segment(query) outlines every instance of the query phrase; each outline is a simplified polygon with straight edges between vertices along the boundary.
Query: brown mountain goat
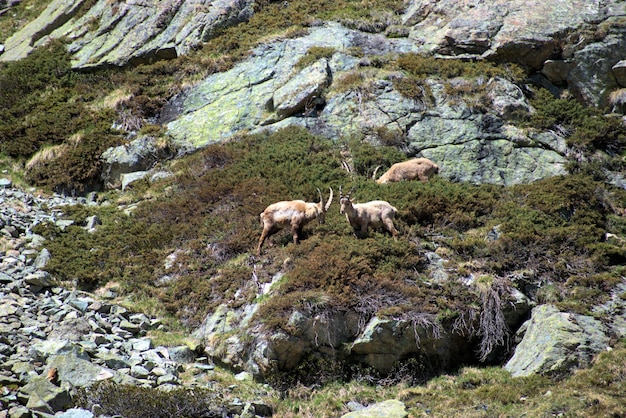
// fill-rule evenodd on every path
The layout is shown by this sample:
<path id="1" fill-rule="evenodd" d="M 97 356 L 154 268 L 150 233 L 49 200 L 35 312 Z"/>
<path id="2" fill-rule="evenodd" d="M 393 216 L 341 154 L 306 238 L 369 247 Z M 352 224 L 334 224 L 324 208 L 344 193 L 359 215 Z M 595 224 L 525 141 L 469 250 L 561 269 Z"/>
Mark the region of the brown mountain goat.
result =
<path id="1" fill-rule="evenodd" d="M 257 254 L 260 255 L 262 245 L 267 238 L 282 229 L 290 226 L 292 232 L 294 244 L 298 244 L 304 225 L 316 218 L 321 225 L 325 222 L 325 215 L 332 202 L 333 196 L 332 188 L 330 188 L 330 194 L 328 200 L 325 205 L 321 191 L 317 188 L 320 198 L 320 203 L 306 202 L 302 200 L 284 201 L 279 202 L 269 205 L 260 215 L 260 219 L 263 226 L 263 230 L 258 245 Z"/>
<path id="2" fill-rule="evenodd" d="M 346 196 L 343 195 L 340 187 L 340 213 L 345 214 L 347 219 L 352 227 L 357 238 L 366 238 L 368 227 L 377 228 L 384 227 L 396 240 L 399 233 L 394 227 L 393 220 L 398 210 L 386 201 L 372 201 L 360 204 L 354 204 L 350 199 L 351 192 Z"/>
<path id="3" fill-rule="evenodd" d="M 397 182 L 401 181 L 418 179 L 423 182 L 427 182 L 430 178 L 439 172 L 439 166 L 427 158 L 417 158 L 398 163 L 392 165 L 389 170 L 375 181 L 379 184 L 384 184 L 392 182 Z M 375 178 L 377 168 L 374 173 L 373 177 Z"/>

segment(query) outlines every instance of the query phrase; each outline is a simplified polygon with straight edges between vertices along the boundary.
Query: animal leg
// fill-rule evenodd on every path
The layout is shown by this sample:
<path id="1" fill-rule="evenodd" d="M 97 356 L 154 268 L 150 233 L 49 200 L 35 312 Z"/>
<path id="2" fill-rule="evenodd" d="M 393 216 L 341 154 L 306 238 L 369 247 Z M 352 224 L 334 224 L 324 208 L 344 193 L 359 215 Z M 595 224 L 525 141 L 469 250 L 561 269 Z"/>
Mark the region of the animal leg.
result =
<path id="1" fill-rule="evenodd" d="M 259 240 L 259 241 L 257 249 L 257 255 L 260 255 L 261 253 L 261 248 L 264 242 L 269 235 L 270 230 L 264 228 L 264 229 Z"/>
<path id="2" fill-rule="evenodd" d="M 384 224 L 386 228 L 392 235 L 395 241 L 396 239 L 397 241 L 397 236 L 399 235 L 399 231 L 395 229 L 395 227 L 393 223 L 390 219 L 388 219 L 384 221 Z"/>
<path id="3" fill-rule="evenodd" d="M 292 230 L 293 240 L 294 244 L 299 244 L 299 240 L 302 232 L 302 226 L 297 225 L 293 224 L 292 226 Z"/>
<path id="4" fill-rule="evenodd" d="M 264 227 L 263 231 L 259 240 L 259 243 L 257 249 L 257 255 L 261 255 L 261 248 L 266 239 L 268 240 L 268 244 L 272 246 L 273 245 L 269 237 L 276 232 L 281 229 L 274 226 L 275 227 L 267 228 Z"/>
<path id="5" fill-rule="evenodd" d="M 368 224 L 366 223 L 362 223 L 364 224 L 361 224 L 359 233 L 356 235 L 360 238 L 366 238 L 368 235 Z"/>

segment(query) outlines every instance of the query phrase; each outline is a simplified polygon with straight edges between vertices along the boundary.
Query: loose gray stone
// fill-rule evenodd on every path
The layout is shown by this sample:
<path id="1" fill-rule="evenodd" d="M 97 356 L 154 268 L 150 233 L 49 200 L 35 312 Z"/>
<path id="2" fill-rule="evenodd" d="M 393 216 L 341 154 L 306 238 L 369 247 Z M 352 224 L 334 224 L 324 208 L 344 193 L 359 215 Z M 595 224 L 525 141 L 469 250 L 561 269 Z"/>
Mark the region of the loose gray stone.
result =
<path id="1" fill-rule="evenodd" d="M 39 270 L 26 276 L 24 279 L 25 283 L 35 286 L 44 287 L 48 287 L 52 286 L 51 276 L 48 272 Z"/>
<path id="2" fill-rule="evenodd" d="M 368 407 L 361 409 L 342 415 L 342 418 L 375 418 L 379 417 L 396 418 L 403 418 L 408 416 L 405 405 L 401 401 L 395 400 L 390 400 L 368 406 Z"/>
<path id="3" fill-rule="evenodd" d="M 72 408 L 60 414 L 56 414 L 54 418 L 93 418 L 94 414 L 90 411 L 84 409 L 76 408 Z"/>
<path id="4" fill-rule="evenodd" d="M 39 253 L 34 262 L 33 266 L 37 269 L 42 269 L 46 266 L 49 261 L 51 256 L 49 251 L 45 248 L 43 248 Z"/>

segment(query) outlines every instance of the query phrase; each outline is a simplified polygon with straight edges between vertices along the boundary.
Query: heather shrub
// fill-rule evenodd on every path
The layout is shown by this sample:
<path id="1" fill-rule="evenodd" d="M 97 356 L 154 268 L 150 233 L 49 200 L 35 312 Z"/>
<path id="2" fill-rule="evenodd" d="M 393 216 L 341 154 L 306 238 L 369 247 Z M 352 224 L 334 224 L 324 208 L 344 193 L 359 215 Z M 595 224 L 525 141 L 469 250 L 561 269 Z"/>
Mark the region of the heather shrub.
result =
<path id="1" fill-rule="evenodd" d="M 335 312 L 353 311 L 359 313 L 364 324 L 374 315 L 388 316 L 399 319 L 408 318 L 418 305 L 420 314 L 435 314 L 441 309 L 462 310 L 470 297 L 466 287 L 449 284 L 454 288 L 455 296 L 448 299 L 450 288 L 430 287 L 425 272 L 425 259 L 418 247 L 406 240 L 394 241 L 391 237 L 372 231 L 369 238 L 357 239 L 346 229 L 337 229 L 336 234 L 312 238 L 297 248 L 293 248 L 293 263 L 278 289 L 276 295 L 262 304 L 257 314 L 268 328 L 278 327 L 290 333 L 288 321 L 294 310 L 309 315 L 329 315 Z"/>
<path id="2" fill-rule="evenodd" d="M 319 200 L 316 188 L 322 189 L 327 199 L 329 186 L 336 187 L 343 173 L 331 142 L 308 134 L 305 130 L 291 128 L 269 135 L 245 137 L 227 144 L 213 145 L 173 165 L 177 175 L 153 186 L 155 197 L 138 205 L 131 216 L 118 212 L 100 213 L 103 223 L 94 233 L 88 233 L 78 225 L 61 232 L 52 226 L 40 229 L 43 235 L 56 238 L 48 246 L 53 257 L 49 270 L 63 281 L 78 278 L 81 285 L 87 287 L 102 285 L 111 280 L 120 280 L 125 288 L 142 295 L 161 298 L 166 309 L 182 318 L 187 325 L 197 324 L 208 311 L 229 298 L 251 278 L 253 266 L 246 257 L 238 258 L 255 248 L 260 233 L 259 214 L 268 204 L 285 199 Z M 175 278 L 172 284 L 163 288 L 155 287 L 157 280 L 166 274 Z M 163 260 L 176 249 L 176 263 L 168 269 L 164 267 Z M 231 303 L 244 303 L 255 296 L 250 295 Z M 316 223 L 304 228 L 306 233 L 316 227 Z"/>
<path id="3" fill-rule="evenodd" d="M 525 78 L 525 73 L 521 68 L 513 64 L 497 65 L 487 61 L 465 61 L 454 59 L 444 59 L 425 56 L 414 53 L 407 53 L 400 56 L 397 61 L 398 67 L 410 75 L 419 79 L 424 79 L 430 77 L 445 79 L 460 77 L 472 77 L 470 78 L 482 77 L 486 79 L 493 77 L 500 77 L 505 78 L 514 82 L 522 82 Z"/>
<path id="4" fill-rule="evenodd" d="M 374 173 L 375 167 L 380 166 L 382 171 L 377 172 L 377 177 L 383 174 L 385 168 L 390 166 L 394 163 L 402 161 L 406 159 L 406 155 L 394 146 L 375 147 L 360 139 L 352 139 L 345 141 L 343 147 L 347 149 L 351 158 L 351 164 L 354 172 L 359 175 L 369 180 Z"/>
<path id="5" fill-rule="evenodd" d="M 612 155 L 621 153 L 626 145 L 626 128 L 618 118 L 604 116 L 602 112 L 596 108 L 584 106 L 573 98 L 556 98 L 548 91 L 544 89 L 539 89 L 534 92 L 531 102 L 536 111 L 527 116 L 530 125 L 539 129 L 550 129 L 562 133 L 566 137 L 568 145 L 583 152 L 588 153 L 598 150 L 603 150 Z"/>
<path id="6" fill-rule="evenodd" d="M 112 383 L 108 381 L 103 381 L 85 388 L 78 388 L 73 400 L 76 407 L 90 410 L 94 405 L 98 405 L 102 414 L 110 416 L 122 416 L 127 418 L 160 417 L 203 418 L 222 417 L 227 414 L 223 397 L 219 392 L 208 389 L 197 388 L 191 389 L 182 387 L 168 391 L 132 385 L 124 385 Z"/>
<path id="7" fill-rule="evenodd" d="M 39 48 L 23 60 L 0 65 L 0 83 L 2 90 L 0 97 L 0 151 L 6 155 L 24 160 L 45 149 L 54 149 L 55 153 L 47 153 L 48 157 L 29 164 L 28 178 L 33 184 L 58 191 L 75 194 L 99 187 L 99 178 L 101 169 L 99 156 L 109 146 L 118 144 L 121 140 L 120 134 L 110 128 L 116 114 L 108 109 L 94 109 L 87 104 L 104 92 L 100 90 L 108 85 L 100 81 L 109 77 L 108 72 L 80 74 L 70 70 L 70 58 L 63 41 L 55 40 L 45 47 Z"/>

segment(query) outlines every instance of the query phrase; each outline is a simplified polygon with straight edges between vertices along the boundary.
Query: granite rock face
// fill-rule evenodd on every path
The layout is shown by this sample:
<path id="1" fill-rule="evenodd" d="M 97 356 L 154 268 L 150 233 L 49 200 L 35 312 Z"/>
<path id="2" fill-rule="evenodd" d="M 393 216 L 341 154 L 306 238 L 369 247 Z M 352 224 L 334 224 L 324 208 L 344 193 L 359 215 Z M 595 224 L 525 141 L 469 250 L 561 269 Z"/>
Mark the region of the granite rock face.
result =
<path id="1" fill-rule="evenodd" d="M 422 97 L 404 98 L 393 85 L 397 75 L 371 64 L 381 57 L 411 52 L 454 59 L 490 60 L 499 63 L 515 63 L 530 70 L 535 81 L 557 92 L 566 90 L 584 103 L 603 108 L 610 104 L 612 95 L 622 88 L 620 71 L 624 48 L 626 5 L 619 1 L 550 0 L 546 1 L 452 1 L 412 0 L 390 26 L 351 25 L 355 30 L 330 22 L 318 22 L 299 37 L 259 45 L 248 58 L 225 73 L 214 74 L 170 100 L 157 123 L 167 126 L 170 139 L 179 152 L 191 151 L 245 132 L 279 129 L 289 125 L 300 125 L 324 137 L 359 137 L 374 142 L 381 141 L 381 132 L 390 132 L 406 147 L 407 154 L 428 157 L 441 165 L 441 175 L 452 180 L 506 185 L 529 182 L 565 173 L 565 139 L 552 132 L 534 132 L 517 124 L 514 115 L 533 111 L 519 87 L 500 79 L 488 80 L 426 80 Z M 134 65 L 181 56 L 211 38 L 220 29 L 245 21 L 255 13 L 250 0 L 138 1 L 114 2 L 100 0 L 86 8 L 86 0 L 54 1 L 34 20 L 3 42 L 2 62 L 19 59 L 52 38 L 67 37 L 74 68 Z M 121 173 L 143 171 L 156 157 L 146 148 L 138 160 L 128 163 L 136 168 L 120 168 L 121 160 L 109 161 L 118 150 L 107 150 L 103 182 L 119 188 Z M 452 98 L 446 86 L 470 82 L 485 88 L 484 99 L 462 94 Z M 301 69 L 297 64 L 312 47 L 328 48 L 335 52 Z M 345 79 L 367 75 L 361 85 L 345 87 Z M 394 33 L 405 37 L 385 36 L 392 25 Z M 623 109 L 623 104 L 613 103 L 613 109 Z M 167 153 L 156 158 L 168 158 L 176 154 Z"/>
<path id="2" fill-rule="evenodd" d="M 210 39 L 215 31 L 249 19 L 253 13 L 253 2 L 245 0 L 220 0 L 216 1 L 200 0 L 187 1 L 175 0 L 158 1 L 154 0 L 145 0 L 114 2 L 99 0 L 85 11 L 86 0 L 53 0 L 39 17 L 4 42 L 5 52 L 0 57 L 0 61 L 10 61 L 23 58 L 35 48 L 44 44 L 48 39 L 66 37 L 72 41 L 68 48 L 73 57 L 73 66 L 77 68 L 132 65 L 173 58 L 186 53 L 204 41 Z"/>

